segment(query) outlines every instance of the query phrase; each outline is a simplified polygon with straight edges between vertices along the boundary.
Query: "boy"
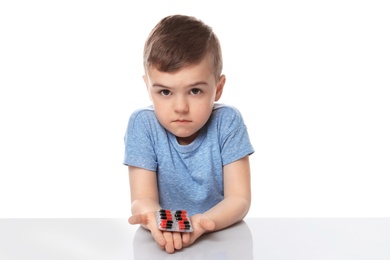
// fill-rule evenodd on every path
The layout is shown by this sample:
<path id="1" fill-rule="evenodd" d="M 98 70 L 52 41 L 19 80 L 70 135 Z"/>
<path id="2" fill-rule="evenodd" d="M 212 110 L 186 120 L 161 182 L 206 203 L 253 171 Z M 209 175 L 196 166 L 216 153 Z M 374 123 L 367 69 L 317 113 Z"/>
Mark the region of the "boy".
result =
<path id="1" fill-rule="evenodd" d="M 130 118 L 125 138 L 125 153 L 124 164 L 128 165 L 132 206 L 132 215 L 129 219 L 129 224 L 140 224 L 145 228 L 150 230 L 153 237 L 160 247 L 170 253 L 190 245 L 204 233 L 220 230 L 240 221 L 245 217 L 250 207 L 251 200 L 249 155 L 254 152 L 244 123 L 238 110 L 232 107 L 215 103 L 221 97 L 226 79 L 222 72 L 222 55 L 218 39 L 210 27 L 194 17 L 179 15 L 174 15 L 163 18 L 151 32 L 144 46 L 144 80 L 153 106 L 135 111 Z M 173 210 L 183 209 L 188 211 L 194 232 L 166 232 L 158 229 L 155 215 L 161 208 Z"/>

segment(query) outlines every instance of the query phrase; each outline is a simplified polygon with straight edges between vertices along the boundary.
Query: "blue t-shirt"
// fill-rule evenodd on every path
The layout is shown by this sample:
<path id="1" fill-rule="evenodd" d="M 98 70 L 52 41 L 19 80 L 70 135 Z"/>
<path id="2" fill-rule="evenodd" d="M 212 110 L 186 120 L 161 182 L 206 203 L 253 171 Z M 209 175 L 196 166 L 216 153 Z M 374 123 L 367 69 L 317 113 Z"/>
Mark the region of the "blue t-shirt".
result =
<path id="1" fill-rule="evenodd" d="M 123 163 L 156 172 L 157 176 L 160 204 L 162 208 L 171 210 L 186 209 L 190 215 L 204 212 L 211 208 L 221 201 L 224 197 L 223 184 L 223 166 L 233 162 L 247 155 L 253 154 L 254 150 L 250 142 L 247 130 L 240 112 L 234 107 L 215 103 L 211 116 L 194 141 L 187 145 L 180 145 L 173 134 L 166 130 L 158 121 L 152 107 L 137 110 L 130 117 L 125 137 L 125 155 Z"/>

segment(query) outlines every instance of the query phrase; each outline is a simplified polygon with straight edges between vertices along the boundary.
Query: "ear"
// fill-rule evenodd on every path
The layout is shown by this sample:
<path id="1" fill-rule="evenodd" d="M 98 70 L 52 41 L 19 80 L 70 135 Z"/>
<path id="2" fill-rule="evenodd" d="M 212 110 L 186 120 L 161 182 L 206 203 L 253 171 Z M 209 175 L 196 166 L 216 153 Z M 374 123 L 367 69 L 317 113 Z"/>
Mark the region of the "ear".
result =
<path id="1" fill-rule="evenodd" d="M 146 86 L 147 88 L 148 86 L 148 79 L 146 75 L 143 75 L 143 79 Z"/>
<path id="2" fill-rule="evenodd" d="M 223 89 L 226 81 L 226 77 L 225 75 L 221 75 L 219 78 L 216 89 L 216 93 L 215 100 L 213 101 L 218 101 L 220 98 L 223 92 Z"/>
<path id="3" fill-rule="evenodd" d="M 143 78 L 146 88 L 147 91 L 149 96 L 149 99 L 152 100 L 150 94 L 148 86 L 149 86 L 149 81 L 147 76 L 145 75 L 143 75 Z"/>

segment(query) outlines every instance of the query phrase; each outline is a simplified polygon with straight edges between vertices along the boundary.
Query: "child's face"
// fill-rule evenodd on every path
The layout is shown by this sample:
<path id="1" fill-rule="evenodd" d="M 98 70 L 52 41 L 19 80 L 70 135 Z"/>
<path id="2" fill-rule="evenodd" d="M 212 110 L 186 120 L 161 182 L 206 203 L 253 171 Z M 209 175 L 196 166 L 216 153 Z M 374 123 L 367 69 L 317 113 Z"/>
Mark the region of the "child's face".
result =
<path id="1" fill-rule="evenodd" d="M 162 72 L 153 67 L 148 68 L 148 75 L 143 77 L 153 104 L 156 116 L 160 123 L 169 131 L 176 136 L 179 143 L 185 145 L 191 143 L 196 137 L 199 131 L 205 124 L 209 118 L 215 101 L 218 101 L 221 95 L 225 81 L 225 76 L 221 76 L 218 81 L 215 78 L 212 63 L 207 57 L 198 64 L 188 66 L 174 72 Z"/>

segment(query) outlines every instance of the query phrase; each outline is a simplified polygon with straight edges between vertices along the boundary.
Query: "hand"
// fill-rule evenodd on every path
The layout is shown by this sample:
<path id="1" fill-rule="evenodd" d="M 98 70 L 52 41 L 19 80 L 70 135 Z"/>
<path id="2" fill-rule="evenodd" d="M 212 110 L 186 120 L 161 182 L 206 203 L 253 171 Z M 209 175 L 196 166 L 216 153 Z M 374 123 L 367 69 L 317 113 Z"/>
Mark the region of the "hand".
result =
<path id="1" fill-rule="evenodd" d="M 187 232 L 182 234 L 182 237 L 183 247 L 186 247 L 194 243 L 196 239 L 197 239 L 202 235 L 207 232 L 211 231 L 215 229 L 215 223 L 205 215 L 203 214 L 197 214 L 190 217 L 193 230 L 193 232 Z"/>
<path id="2" fill-rule="evenodd" d="M 153 212 L 149 212 L 142 214 L 138 214 L 134 215 L 129 218 L 128 222 L 133 225 L 135 224 L 139 224 L 145 228 L 149 229 L 153 237 L 159 246 L 167 252 L 172 254 L 176 250 L 183 248 L 182 235 L 180 232 L 176 232 L 162 231 L 158 229 L 156 216 L 156 212 L 154 210 Z"/>

